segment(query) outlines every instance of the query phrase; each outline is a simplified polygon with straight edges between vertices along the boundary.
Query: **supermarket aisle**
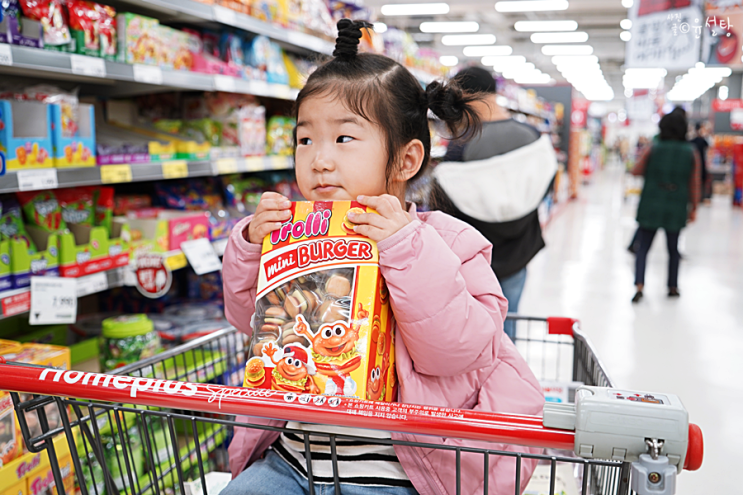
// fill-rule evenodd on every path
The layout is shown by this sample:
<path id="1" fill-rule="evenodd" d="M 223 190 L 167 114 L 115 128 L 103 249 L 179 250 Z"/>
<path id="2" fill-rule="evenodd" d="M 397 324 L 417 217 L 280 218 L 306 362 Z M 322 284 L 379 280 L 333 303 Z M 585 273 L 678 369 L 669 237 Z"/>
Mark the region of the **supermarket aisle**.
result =
<path id="1" fill-rule="evenodd" d="M 623 172 L 616 166 L 596 175 L 591 185 L 582 189 L 581 199 L 566 206 L 546 229 L 547 247 L 532 262 L 520 308 L 524 314 L 580 317 L 584 329 L 594 343 L 611 376 L 619 387 L 679 394 L 690 413 L 691 420 L 701 426 L 705 435 L 706 449 L 703 469 L 694 473 L 684 472 L 679 479 L 678 495 L 709 493 L 738 493 L 739 478 L 728 468 L 743 464 L 739 441 L 743 436 L 743 422 L 738 418 L 743 407 L 743 306 L 740 301 L 743 290 L 743 211 L 730 208 L 727 197 L 700 209 L 697 222 L 686 229 L 680 243 L 683 257 L 680 274 L 681 299 L 668 300 L 665 287 L 667 259 L 664 236 L 660 232 L 649 255 L 644 301 L 632 306 L 634 259 L 625 249 L 635 228 L 634 217 L 635 203 L 623 201 Z"/>

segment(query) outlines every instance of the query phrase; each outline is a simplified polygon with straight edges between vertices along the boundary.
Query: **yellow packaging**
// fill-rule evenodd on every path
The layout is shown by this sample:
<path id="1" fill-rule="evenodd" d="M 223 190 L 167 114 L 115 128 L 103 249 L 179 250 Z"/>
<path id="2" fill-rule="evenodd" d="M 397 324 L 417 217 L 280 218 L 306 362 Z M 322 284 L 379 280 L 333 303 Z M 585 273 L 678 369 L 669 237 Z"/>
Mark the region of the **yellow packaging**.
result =
<path id="1" fill-rule="evenodd" d="M 46 472 L 50 466 L 47 453 L 45 451 L 40 453 L 27 453 L 7 464 L 0 467 L 0 494 L 11 494 L 15 495 L 19 493 L 26 494 L 28 489 L 28 482 L 29 478 L 37 478 L 42 471 Z M 64 435 L 59 435 L 54 440 L 55 451 L 59 458 L 69 458 L 70 454 L 68 442 Z"/>
<path id="2" fill-rule="evenodd" d="M 58 491 L 54 481 L 52 469 L 47 456 L 43 456 L 44 462 L 42 468 L 27 477 L 26 482 L 26 493 L 29 495 L 56 495 Z M 59 458 L 60 473 L 62 477 L 64 486 L 63 492 L 67 494 L 74 494 L 75 481 L 74 470 L 71 456 L 67 455 Z"/>
<path id="3" fill-rule="evenodd" d="M 12 399 L 9 393 L 0 391 L 0 466 L 4 466 L 13 460 L 17 458 L 23 453 L 22 442 L 22 436 L 19 424 L 16 420 Z"/>
<path id="4" fill-rule="evenodd" d="M 9 487 L 1 493 L 8 495 L 27 495 L 27 488 L 25 480 L 17 483 Z"/>
<path id="5" fill-rule="evenodd" d="M 368 209 L 359 203 L 348 202 L 296 202 L 291 207 L 292 219 L 264 240 L 258 281 L 256 311 L 253 323 L 255 329 L 245 375 L 244 386 L 298 393 L 311 393 L 391 402 L 397 397 L 394 359 L 394 322 L 389 303 L 389 295 L 379 268 L 379 253 L 375 242 L 354 232 L 346 214 L 351 210 L 361 214 Z"/>
<path id="6" fill-rule="evenodd" d="M 13 361 L 44 366 L 49 366 L 66 370 L 70 368 L 70 351 L 68 347 L 43 344 L 27 343 L 20 345 L 20 348 L 10 348 L 10 350 L 0 351 L 5 358 L 9 361 Z"/>

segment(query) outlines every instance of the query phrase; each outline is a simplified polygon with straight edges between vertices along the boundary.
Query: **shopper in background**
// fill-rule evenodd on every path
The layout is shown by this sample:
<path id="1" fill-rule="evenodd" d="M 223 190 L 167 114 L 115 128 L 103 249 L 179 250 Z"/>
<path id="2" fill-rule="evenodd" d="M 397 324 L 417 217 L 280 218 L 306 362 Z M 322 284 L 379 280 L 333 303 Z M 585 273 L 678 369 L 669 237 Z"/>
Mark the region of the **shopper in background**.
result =
<path id="1" fill-rule="evenodd" d="M 509 112 L 496 103 L 496 84 L 491 72 L 478 67 L 470 67 L 459 72 L 455 79 L 466 92 L 486 95 L 486 99 L 475 104 L 483 126 L 481 135 L 467 142 L 452 141 L 442 163 L 433 170 L 435 181 L 432 196 L 432 204 L 439 209 L 473 226 L 493 244 L 491 267 L 497 276 L 509 304 L 509 312 L 516 313 L 525 283 L 528 263 L 545 246 L 537 209 L 548 190 L 557 170 L 557 160 L 549 136 L 540 137 L 540 132 L 531 126 L 512 119 Z M 504 330 L 511 339 L 515 338 L 515 323 L 507 320 Z"/>
<path id="2" fill-rule="evenodd" d="M 662 118 L 659 125 L 660 129 L 659 139 L 646 149 L 631 172 L 635 175 L 644 176 L 644 185 L 637 212 L 638 230 L 638 247 L 636 255 L 636 272 L 635 283 L 638 290 L 632 300 L 634 304 L 642 299 L 647 255 L 657 230 L 663 228 L 666 234 L 669 257 L 668 280 L 668 297 L 678 297 L 678 273 L 680 258 L 678 247 L 679 233 L 688 221 L 694 221 L 696 217 L 696 209 L 700 199 L 701 160 L 698 153 L 691 143 L 686 142 L 687 122 L 685 111 L 677 109 Z"/>
<path id="3" fill-rule="evenodd" d="M 407 183 L 422 174 L 430 159 L 429 109 L 456 134 L 477 130 L 481 124 L 472 104 L 479 96 L 465 94 L 455 83 L 432 82 L 424 90 L 414 76 L 400 64 L 382 55 L 356 52 L 364 21 L 339 20 L 335 57 L 312 73 L 296 99 L 296 177 L 304 198 L 316 201 L 357 201 L 379 212 L 351 215 L 356 232 L 378 242 L 380 270 L 385 279 L 395 319 L 395 354 L 400 402 L 519 414 L 540 414 L 544 401 L 540 385 L 511 341 L 502 333 L 507 304 L 490 266 L 491 245 L 475 229 L 440 212 L 417 212 L 413 203 L 404 208 Z M 463 493 L 474 493 L 483 488 L 482 458 L 439 449 L 427 451 L 400 445 L 391 446 L 339 439 L 337 471 L 344 495 L 455 493 L 459 484 Z M 229 449 L 233 479 L 221 495 L 308 493 L 308 484 L 304 443 L 302 435 L 238 427 Z M 290 201 L 276 193 L 264 193 L 254 215 L 243 220 L 233 230 L 224 255 L 223 275 L 226 318 L 244 333 L 251 334 L 262 240 L 291 218 Z M 514 457 L 494 456 L 487 474 L 491 493 L 522 493 L 537 463 L 515 454 L 540 453 L 541 449 L 490 443 L 489 449 L 513 451 Z M 334 466 L 322 437 L 308 436 L 314 481 L 322 493 L 332 493 Z M 290 424 L 294 429 L 389 439 L 385 432 Z M 392 433 L 391 439 L 460 446 L 482 445 L 478 442 Z M 282 422 L 250 418 L 251 424 L 282 426 Z"/>
<path id="4" fill-rule="evenodd" d="M 709 147 L 709 142 L 706 140 L 709 133 L 707 124 L 699 122 L 695 124 L 695 132 L 696 136 L 691 141 L 695 146 L 699 154 L 701 162 L 701 196 L 705 203 L 709 203 L 709 199 L 711 198 L 711 184 L 708 177 L 707 165 L 707 151 Z"/>

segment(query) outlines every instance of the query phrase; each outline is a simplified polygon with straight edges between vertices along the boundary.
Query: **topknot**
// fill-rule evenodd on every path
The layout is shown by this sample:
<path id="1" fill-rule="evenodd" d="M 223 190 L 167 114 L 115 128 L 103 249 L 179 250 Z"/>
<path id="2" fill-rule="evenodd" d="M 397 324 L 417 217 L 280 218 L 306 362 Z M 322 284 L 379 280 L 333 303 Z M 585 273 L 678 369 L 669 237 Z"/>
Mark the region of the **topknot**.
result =
<path id="1" fill-rule="evenodd" d="M 365 21 L 355 21 L 345 18 L 338 21 L 337 25 L 338 31 L 338 35 L 333 56 L 337 58 L 346 59 L 351 59 L 357 55 L 359 42 L 363 35 L 361 29 L 364 28 L 371 28 L 373 25 Z"/>

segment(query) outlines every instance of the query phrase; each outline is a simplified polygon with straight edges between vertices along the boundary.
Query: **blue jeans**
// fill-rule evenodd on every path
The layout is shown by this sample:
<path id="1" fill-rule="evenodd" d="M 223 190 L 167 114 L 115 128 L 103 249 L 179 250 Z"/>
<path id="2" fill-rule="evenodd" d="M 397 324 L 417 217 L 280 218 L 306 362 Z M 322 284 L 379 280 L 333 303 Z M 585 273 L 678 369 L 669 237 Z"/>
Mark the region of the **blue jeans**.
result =
<path id="1" fill-rule="evenodd" d="M 309 495 L 309 484 L 307 479 L 303 477 L 277 454 L 272 450 L 267 450 L 264 458 L 257 461 L 233 480 L 222 490 L 221 495 Z M 414 488 L 369 486 L 346 484 L 341 483 L 341 495 L 418 495 Z M 316 495 L 336 495 L 335 486 L 331 484 L 314 483 Z"/>
<path id="2" fill-rule="evenodd" d="M 657 230 L 658 229 L 649 229 L 639 228 L 637 232 L 638 240 L 638 249 L 636 255 L 636 271 L 635 284 L 638 285 L 644 285 L 647 254 L 650 249 Z M 669 288 L 678 288 L 678 278 L 679 266 L 681 257 L 678 248 L 679 231 L 672 232 L 666 231 L 666 239 L 669 256 L 668 279 L 667 284 Z"/>
<path id="3" fill-rule="evenodd" d="M 525 266 L 523 269 L 510 276 L 500 280 L 500 284 L 504 295 L 509 302 L 508 313 L 517 313 L 520 300 L 525 284 L 527 271 Z M 515 338 L 516 329 L 514 321 L 507 320 L 504 325 L 504 331 L 513 341 Z"/>

